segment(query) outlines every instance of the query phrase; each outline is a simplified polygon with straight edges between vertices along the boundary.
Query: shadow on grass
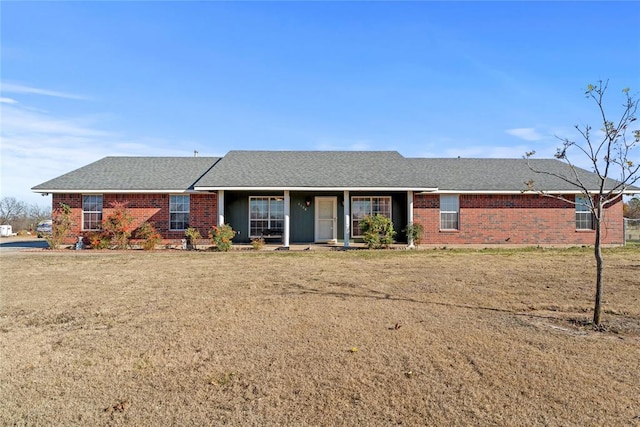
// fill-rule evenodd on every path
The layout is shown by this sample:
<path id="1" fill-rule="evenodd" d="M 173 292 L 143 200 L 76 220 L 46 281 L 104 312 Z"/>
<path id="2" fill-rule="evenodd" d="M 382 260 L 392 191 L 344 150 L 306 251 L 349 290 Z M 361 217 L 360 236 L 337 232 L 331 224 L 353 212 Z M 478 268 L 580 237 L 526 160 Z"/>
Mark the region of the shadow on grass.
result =
<path id="1" fill-rule="evenodd" d="M 571 312 L 558 312 L 558 316 L 538 314 L 531 311 L 520 311 L 494 307 L 465 304 L 460 304 L 438 301 L 420 300 L 412 298 L 396 296 L 370 288 L 361 287 L 367 293 L 353 293 L 341 291 L 323 291 L 319 289 L 298 284 L 290 286 L 297 288 L 300 294 L 316 295 L 346 299 L 351 298 L 357 298 L 390 301 L 400 301 L 413 303 L 471 310 L 476 310 L 507 314 L 515 316 L 548 320 L 584 330 L 589 329 L 596 332 L 619 334 L 624 333 L 635 335 L 640 335 L 640 319 L 635 316 L 609 311 L 604 311 L 609 315 L 621 319 L 613 324 L 604 321 L 601 325 L 594 325 L 590 318 L 567 317 Z M 584 313 L 591 313 L 590 309 Z"/>

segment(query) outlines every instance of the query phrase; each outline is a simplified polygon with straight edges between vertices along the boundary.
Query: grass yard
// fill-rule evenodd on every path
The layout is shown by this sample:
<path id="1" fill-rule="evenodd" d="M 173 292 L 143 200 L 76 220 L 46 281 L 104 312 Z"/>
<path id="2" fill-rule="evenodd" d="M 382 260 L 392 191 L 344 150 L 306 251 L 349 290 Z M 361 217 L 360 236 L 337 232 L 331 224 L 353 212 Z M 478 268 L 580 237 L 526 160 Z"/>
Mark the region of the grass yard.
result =
<path id="1" fill-rule="evenodd" d="M 228 253 L 166 251 L 148 252 L 46 251 L 3 255 L 0 259 L 0 425 L 315 425 L 357 425 L 640 426 L 640 247 L 606 250 L 604 331 L 596 332 L 586 323 L 592 316 L 594 262 L 591 249 L 462 251 L 234 252 Z"/>

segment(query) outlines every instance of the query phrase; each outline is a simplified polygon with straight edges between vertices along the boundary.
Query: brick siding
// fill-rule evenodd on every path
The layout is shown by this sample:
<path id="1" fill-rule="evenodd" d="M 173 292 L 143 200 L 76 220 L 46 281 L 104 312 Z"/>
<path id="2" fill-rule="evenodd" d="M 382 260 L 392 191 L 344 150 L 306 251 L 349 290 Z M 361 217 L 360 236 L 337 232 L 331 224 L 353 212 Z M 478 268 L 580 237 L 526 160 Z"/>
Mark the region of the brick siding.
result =
<path id="1" fill-rule="evenodd" d="M 439 195 L 414 194 L 414 222 L 422 225 L 424 229 L 422 244 L 518 244 L 533 245 L 542 244 L 573 245 L 594 244 L 595 230 L 576 230 L 575 205 L 560 200 L 539 195 L 459 195 L 459 230 L 440 230 Z M 604 244 L 623 244 L 623 219 L 621 198 L 606 209 L 602 236 Z"/>
<path id="2" fill-rule="evenodd" d="M 575 229 L 575 206 L 557 199 L 536 195 L 459 195 L 459 230 L 440 230 L 439 194 L 414 194 L 414 221 L 422 225 L 424 229 L 422 244 L 450 245 L 457 244 L 510 244 L 593 245 L 595 231 Z M 128 202 L 127 208 L 134 218 L 136 227 L 146 221 L 153 222 L 165 242 L 178 240 L 184 238 L 184 231 L 169 231 L 169 194 L 103 194 L 103 217 L 113 211 L 112 204 L 116 202 Z M 203 237 L 207 236 L 212 226 L 217 224 L 217 193 L 212 193 L 190 194 L 190 225 L 199 229 Z M 620 198 L 606 209 L 603 231 L 603 244 L 623 244 L 623 205 Z M 53 208 L 64 202 L 71 207 L 74 225 L 71 236 L 88 235 L 88 231 L 82 231 L 82 194 L 53 194 Z M 75 241 L 71 238 L 67 243 Z"/>
<path id="3" fill-rule="evenodd" d="M 184 230 L 177 231 L 169 230 L 169 194 L 103 194 L 103 219 L 113 211 L 113 202 L 127 203 L 127 209 L 134 219 L 133 226 L 137 227 L 147 221 L 153 223 L 156 228 L 161 235 L 164 241 L 178 240 L 184 238 Z M 212 226 L 217 225 L 217 193 L 212 193 L 190 194 L 190 226 L 198 229 L 203 237 L 207 236 Z M 82 194 L 53 194 L 52 204 L 54 208 L 63 202 L 71 207 L 74 226 L 71 232 L 72 236 L 88 235 L 91 231 L 82 231 Z"/>

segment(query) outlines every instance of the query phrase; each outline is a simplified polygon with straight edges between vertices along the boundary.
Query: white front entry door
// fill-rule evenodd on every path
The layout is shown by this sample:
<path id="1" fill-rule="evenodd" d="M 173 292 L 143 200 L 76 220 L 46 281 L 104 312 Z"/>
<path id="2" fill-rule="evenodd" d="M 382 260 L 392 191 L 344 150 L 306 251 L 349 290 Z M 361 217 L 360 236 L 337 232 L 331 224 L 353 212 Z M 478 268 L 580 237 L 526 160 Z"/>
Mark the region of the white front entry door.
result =
<path id="1" fill-rule="evenodd" d="M 315 241 L 320 242 L 337 241 L 337 197 L 315 197 Z"/>

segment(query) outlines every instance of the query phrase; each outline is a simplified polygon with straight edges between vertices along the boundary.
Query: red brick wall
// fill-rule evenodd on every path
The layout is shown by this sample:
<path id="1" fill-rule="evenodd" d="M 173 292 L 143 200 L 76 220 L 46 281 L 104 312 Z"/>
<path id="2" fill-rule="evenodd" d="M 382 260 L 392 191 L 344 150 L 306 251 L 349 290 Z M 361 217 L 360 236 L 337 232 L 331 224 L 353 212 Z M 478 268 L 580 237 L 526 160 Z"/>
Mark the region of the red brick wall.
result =
<path id="1" fill-rule="evenodd" d="M 152 222 L 164 240 L 174 240 L 184 238 L 184 231 L 169 231 L 169 194 L 103 194 L 103 218 L 113 212 L 113 202 L 127 203 L 127 209 L 134 219 L 135 228 L 146 221 Z M 213 225 L 217 225 L 217 193 L 212 193 L 190 194 L 190 226 L 198 228 L 203 237 L 207 237 L 209 231 Z M 71 235 L 75 236 L 84 235 L 90 233 L 82 230 L 82 194 L 53 194 L 53 208 L 58 207 L 60 202 L 71 206 L 74 225 Z"/>
<path id="2" fill-rule="evenodd" d="M 575 206 L 557 199 L 536 195 L 459 195 L 459 230 L 440 230 L 439 195 L 414 194 L 414 221 L 421 224 L 425 230 L 422 244 L 524 244 L 529 245 L 546 244 L 571 245 L 594 244 L 595 231 L 577 231 L 575 227 Z M 602 235 L 604 244 L 623 244 L 623 225 L 622 204 L 620 199 L 606 209 Z"/>
<path id="3" fill-rule="evenodd" d="M 595 231 L 575 230 L 575 206 L 556 199 L 535 195 L 460 195 L 459 230 L 440 230 L 439 195 L 414 194 L 414 221 L 424 227 L 423 244 L 451 245 L 456 244 L 523 244 L 530 245 L 545 244 L 572 245 L 593 244 Z M 111 213 L 113 201 L 126 202 L 137 226 L 146 221 L 152 221 L 165 240 L 175 240 L 184 238 L 183 231 L 169 231 L 169 194 L 103 194 L 103 217 Z M 190 214 L 191 226 L 198 228 L 204 238 L 212 227 L 217 224 L 217 194 L 212 193 L 190 195 Z M 623 225 L 622 204 L 620 199 L 606 209 L 603 233 L 603 244 L 623 244 Z M 72 231 L 73 236 L 88 234 L 81 231 L 82 221 L 82 194 L 53 194 L 53 207 L 66 202 L 72 209 L 72 215 L 75 227 Z"/>

